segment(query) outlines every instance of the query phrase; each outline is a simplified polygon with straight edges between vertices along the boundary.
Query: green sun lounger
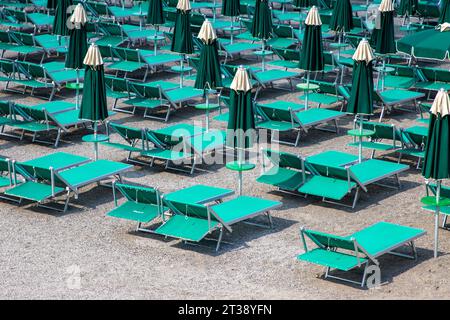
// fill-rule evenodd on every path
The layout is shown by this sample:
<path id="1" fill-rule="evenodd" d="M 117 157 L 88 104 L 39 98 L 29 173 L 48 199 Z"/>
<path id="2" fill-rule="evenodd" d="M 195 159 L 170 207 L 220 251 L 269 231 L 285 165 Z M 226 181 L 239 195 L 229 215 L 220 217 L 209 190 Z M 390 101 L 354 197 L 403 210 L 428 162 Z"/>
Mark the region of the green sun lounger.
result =
<path id="1" fill-rule="evenodd" d="M 417 254 L 414 241 L 426 234 L 425 230 L 400 225 L 386 222 L 378 222 L 357 232 L 347 236 L 338 236 L 317 231 L 301 228 L 300 232 L 300 236 L 305 252 L 297 257 L 298 260 L 325 267 L 325 278 L 329 278 L 336 279 L 360 285 L 362 287 L 366 286 L 366 281 L 368 274 L 368 267 L 374 265 L 380 269 L 379 257 L 389 254 L 412 259 L 417 259 Z M 363 273 L 362 280 L 359 282 L 338 276 L 329 273 L 334 269 L 347 272 L 363 267 Z M 309 239 L 316 247 L 309 250 L 306 240 Z M 403 247 L 408 247 L 411 253 L 407 254 L 399 251 Z"/>
<path id="2" fill-rule="evenodd" d="M 301 73 L 274 69 L 263 71 L 256 72 L 250 68 L 250 74 L 253 79 L 257 81 L 258 85 L 255 95 L 255 100 L 261 90 L 270 87 L 276 89 L 282 89 L 287 90 L 283 87 L 275 87 L 273 83 L 286 80 L 289 84 L 290 90 L 293 90 L 293 86 L 292 81 L 293 78 L 297 78 L 301 76 Z"/>
<path id="3" fill-rule="evenodd" d="M 272 220 L 269 212 L 283 205 L 280 202 L 253 197 L 245 196 L 240 196 L 231 200 L 225 201 L 219 204 L 211 205 L 194 204 L 189 202 L 183 202 L 167 201 L 165 202 L 174 213 L 170 218 L 154 231 L 154 233 L 168 237 L 180 239 L 186 242 L 199 242 L 215 231 L 220 232 L 217 240 L 216 251 L 219 250 L 224 231 L 233 232 L 232 225 L 241 222 L 250 223 L 248 220 L 261 215 L 267 215 L 269 222 L 269 227 L 272 227 Z"/>
<path id="4" fill-rule="evenodd" d="M 309 173 L 306 173 L 302 157 L 300 156 L 285 152 L 275 151 L 268 149 L 263 149 L 264 157 L 270 161 L 271 167 L 267 169 L 267 165 L 263 162 L 264 173 L 256 179 L 257 182 L 267 184 L 276 187 L 281 191 L 296 192 L 302 184 L 304 184 L 309 177 Z"/>
<path id="5" fill-rule="evenodd" d="M 13 172 L 12 166 L 12 162 L 10 159 L 6 158 L 0 156 L 0 188 L 9 187 L 7 186 L 11 187 L 14 183 L 15 185 L 17 181 Z"/>
<path id="6" fill-rule="evenodd" d="M 299 69 L 300 51 L 298 50 L 290 49 L 286 49 L 272 48 L 273 51 L 279 59 L 270 61 L 269 60 L 268 65 L 284 68 L 285 70 L 292 69 Z"/>
<path id="7" fill-rule="evenodd" d="M 271 141 L 277 142 L 290 145 L 298 146 L 302 131 L 308 133 L 308 128 L 316 127 L 330 122 L 334 122 L 335 132 L 338 132 L 338 119 L 346 115 L 344 112 L 319 108 L 310 108 L 307 110 L 300 111 L 297 104 L 289 104 L 287 103 L 283 105 L 277 104 L 278 105 L 262 104 L 256 105 L 257 112 L 261 119 L 261 120 L 257 122 L 257 128 L 270 130 L 271 131 L 286 132 L 294 130 L 298 132 L 294 143 L 288 141 L 274 138 L 271 134 Z M 318 129 L 329 131 L 330 130 L 320 126 Z"/>
<path id="8" fill-rule="evenodd" d="M 416 103 L 418 99 L 425 97 L 425 94 L 419 92 L 406 90 L 396 89 L 392 89 L 390 90 L 378 91 L 374 90 L 374 100 L 381 104 L 382 109 L 380 115 L 380 121 L 381 121 L 386 111 L 386 109 L 390 110 L 396 106 L 403 106 L 407 103 L 413 103 L 415 108 L 417 109 Z"/>
<path id="9" fill-rule="evenodd" d="M 354 191 L 353 201 L 350 207 L 355 208 L 361 190 L 368 192 L 367 187 L 371 184 L 376 184 L 387 187 L 394 188 L 400 188 L 399 174 L 409 169 L 409 166 L 382 160 L 374 159 L 365 160 L 358 164 L 358 157 L 348 153 L 331 150 L 312 156 L 306 158 L 305 163 L 306 170 L 312 174 L 311 178 L 302 185 L 298 190 L 301 193 L 314 196 L 321 197 L 323 201 L 346 206 L 342 201 L 347 195 L 351 195 Z M 380 182 L 390 178 L 395 178 L 396 186 L 384 184 Z"/>
<path id="10" fill-rule="evenodd" d="M 417 164 L 416 168 L 419 170 L 422 159 L 424 159 L 428 133 L 428 128 L 423 126 L 413 126 L 408 128 L 402 128 L 401 131 L 404 138 L 403 144 L 401 149 L 397 150 L 397 152 L 399 155 L 399 162 L 402 160 L 403 156 L 408 156 L 412 157 L 417 158 Z"/>
<path id="11" fill-rule="evenodd" d="M 227 63 L 230 59 L 234 59 L 241 56 L 242 53 L 247 52 L 252 52 L 257 50 L 261 48 L 261 45 L 256 43 L 246 42 L 241 41 L 239 42 L 235 42 L 232 44 L 228 43 L 228 41 L 225 42 L 221 40 L 218 41 L 219 45 L 220 51 L 224 53 L 225 55 L 224 63 Z"/>
<path id="12" fill-rule="evenodd" d="M 443 217 L 442 223 L 441 227 L 445 229 L 446 227 L 448 230 L 447 223 L 447 219 L 450 214 L 450 206 L 441 206 L 439 209 L 439 213 L 444 216 Z M 437 188 L 436 190 L 437 187 L 435 183 L 434 183 L 429 182 L 425 184 L 427 197 L 428 196 L 436 196 Z M 445 198 L 449 198 L 450 196 L 450 187 L 442 185 L 441 184 L 440 195 L 441 197 Z M 436 206 L 432 205 L 427 205 L 422 207 L 424 209 L 431 212 L 435 213 L 436 211 Z"/>
<path id="13" fill-rule="evenodd" d="M 51 160 L 47 166 L 37 166 L 32 164 L 22 163 L 16 163 L 16 171 L 25 172 L 27 181 L 19 185 L 5 191 L 6 195 L 18 198 L 21 200 L 28 200 L 36 203 L 41 206 L 63 212 L 67 211 L 72 192 L 77 199 L 81 188 L 96 183 L 115 177 L 121 181 L 121 174 L 131 169 L 130 165 L 107 160 L 99 160 L 95 161 L 87 162 L 62 170 L 56 170 Z M 55 201 L 65 194 L 63 209 L 43 204 L 48 202 Z"/>

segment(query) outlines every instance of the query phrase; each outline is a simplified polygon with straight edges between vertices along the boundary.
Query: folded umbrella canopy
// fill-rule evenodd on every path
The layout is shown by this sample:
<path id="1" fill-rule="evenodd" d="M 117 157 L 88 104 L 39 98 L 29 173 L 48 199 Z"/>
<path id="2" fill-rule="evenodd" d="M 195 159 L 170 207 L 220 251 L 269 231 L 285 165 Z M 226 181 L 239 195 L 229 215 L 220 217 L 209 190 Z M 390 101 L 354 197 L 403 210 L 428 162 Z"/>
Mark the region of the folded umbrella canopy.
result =
<path id="1" fill-rule="evenodd" d="M 427 142 L 425 148 L 425 154 L 422 171 L 422 175 L 427 179 L 433 179 L 437 181 L 436 196 L 434 204 L 436 208 L 435 213 L 435 240 L 434 257 L 437 258 L 438 248 L 439 209 L 441 184 L 441 179 L 448 179 L 450 175 L 450 119 L 449 115 L 450 111 L 450 99 L 447 93 L 444 89 L 440 89 L 437 94 L 430 110 L 431 114 L 430 119 Z"/>
<path id="2" fill-rule="evenodd" d="M 367 40 L 363 38 L 360 42 L 352 58 L 354 61 L 351 96 L 347 108 L 347 112 L 356 115 L 360 122 L 359 127 L 360 132 L 359 137 L 359 163 L 362 159 L 362 145 L 363 115 L 371 115 L 373 112 L 373 91 L 374 87 L 373 82 L 373 76 L 372 61 L 375 59 L 371 48 Z"/>
<path id="3" fill-rule="evenodd" d="M 84 67 L 84 59 L 86 55 L 88 46 L 87 39 L 87 33 L 86 29 L 87 17 L 86 12 L 82 4 L 80 2 L 76 7 L 72 15 L 69 19 L 70 24 L 69 33 L 70 31 L 69 47 L 68 51 L 66 55 L 66 60 L 65 64 L 66 68 L 76 69 L 77 73 L 76 92 L 76 104 L 77 110 L 79 107 L 79 70 Z"/>
<path id="4" fill-rule="evenodd" d="M 154 26 L 161 25 L 165 23 L 165 19 L 163 9 L 162 0 L 148 0 L 149 4 L 147 18 L 146 22 Z"/>
<path id="5" fill-rule="evenodd" d="M 232 45 L 233 41 L 234 32 L 233 21 L 233 17 L 236 17 L 240 15 L 240 0 L 223 0 L 222 3 L 222 15 L 226 16 L 231 17 L 230 22 L 230 42 Z"/>
<path id="6" fill-rule="evenodd" d="M 449 51 L 450 53 L 450 23 L 445 24 L 442 24 L 435 29 L 418 32 L 405 36 L 397 41 L 397 50 L 417 58 L 433 59 L 438 60 L 450 59 Z"/>
<path id="7" fill-rule="evenodd" d="M 392 0 L 382 0 L 382 1 L 378 9 L 378 15 L 376 19 L 378 20 L 374 29 L 373 29 L 370 41 L 372 46 L 375 48 L 375 52 L 379 54 L 388 54 L 396 52 L 395 40 L 394 35 L 394 8 Z"/>
<path id="8" fill-rule="evenodd" d="M 177 9 L 173 37 L 171 45 L 171 51 L 176 52 L 183 54 L 192 54 L 194 51 L 190 22 L 191 6 L 189 0 L 179 0 L 176 7 Z"/>
<path id="9" fill-rule="evenodd" d="M 333 9 L 329 24 L 330 29 L 334 31 L 342 33 L 349 32 L 354 27 L 353 23 L 352 12 L 352 6 L 350 0 L 337 0 Z"/>
<path id="10" fill-rule="evenodd" d="M 442 24 L 446 22 L 449 22 L 450 24 L 450 0 L 442 0 L 441 2 L 440 11 L 440 15 L 438 21 L 438 23 Z"/>
<path id="11" fill-rule="evenodd" d="M 67 26 L 67 22 L 72 13 L 67 10 L 73 5 L 73 4 L 72 0 L 58 0 L 55 13 L 55 17 L 53 25 L 53 33 L 57 35 L 64 36 L 70 35 L 69 34 L 69 30 Z"/>
<path id="12" fill-rule="evenodd" d="M 56 8 L 58 1 L 59 0 L 47 0 L 47 6 L 46 4 L 47 9 L 56 9 Z"/>
<path id="13" fill-rule="evenodd" d="M 418 5 L 418 0 L 402 0 L 400 1 L 399 10 L 399 14 L 403 16 L 407 16 L 410 17 L 416 14 L 417 13 Z"/>
<path id="14" fill-rule="evenodd" d="M 317 7 L 313 6 L 309 11 L 306 19 L 305 20 L 305 30 L 303 38 L 299 64 L 299 68 L 307 71 L 307 81 L 306 83 L 307 87 L 305 91 L 305 108 L 308 108 L 308 103 L 310 72 L 313 71 L 321 71 L 324 67 L 324 61 L 323 46 L 321 26 L 322 24 Z"/>
<path id="15" fill-rule="evenodd" d="M 262 50 L 261 54 L 262 60 L 262 71 L 264 71 L 265 66 L 264 61 L 266 41 L 272 37 L 273 29 L 272 14 L 269 5 L 268 0 L 256 0 L 255 8 L 255 12 L 253 16 L 251 31 L 252 36 L 262 40 Z"/>

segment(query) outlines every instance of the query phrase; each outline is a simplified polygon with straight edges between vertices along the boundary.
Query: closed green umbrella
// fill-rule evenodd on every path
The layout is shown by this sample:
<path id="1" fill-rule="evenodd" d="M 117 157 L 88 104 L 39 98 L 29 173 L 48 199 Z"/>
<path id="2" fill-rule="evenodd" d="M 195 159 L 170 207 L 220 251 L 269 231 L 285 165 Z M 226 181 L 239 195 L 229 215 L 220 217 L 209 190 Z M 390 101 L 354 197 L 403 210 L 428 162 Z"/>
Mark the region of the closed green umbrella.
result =
<path id="1" fill-rule="evenodd" d="M 410 17 L 416 14 L 417 13 L 418 5 L 418 0 L 402 0 L 400 1 L 399 10 L 399 14 L 405 17 Z"/>
<path id="2" fill-rule="evenodd" d="M 438 21 L 438 23 L 443 24 L 441 23 L 449 22 L 450 24 L 450 0 L 441 0 L 442 2 L 440 8 L 440 15 Z"/>
<path id="3" fill-rule="evenodd" d="M 305 91 L 305 108 L 308 108 L 308 97 L 310 74 L 311 71 L 321 71 L 324 67 L 324 61 L 323 46 L 321 26 L 322 24 L 317 7 L 313 6 L 309 11 L 306 19 L 305 20 L 305 30 L 303 38 L 299 64 L 299 68 L 307 71 L 307 77 L 306 88 L 300 86 L 301 89 Z"/>
<path id="4" fill-rule="evenodd" d="M 394 31 L 394 9 L 393 5 L 392 0 L 383 0 L 380 5 L 378 11 L 379 16 L 376 18 L 380 20 L 376 23 L 376 27 L 372 30 L 371 43 L 374 47 L 376 53 L 381 54 L 390 54 L 396 52 L 395 40 Z"/>
<path id="5" fill-rule="evenodd" d="M 155 27 L 154 44 L 154 53 L 156 56 L 157 52 L 157 41 L 159 40 L 158 35 L 159 30 L 159 26 L 164 24 L 165 23 L 165 19 L 163 9 L 162 0 L 149 0 L 149 4 L 147 18 L 147 23 L 152 25 Z"/>
<path id="6" fill-rule="evenodd" d="M 213 28 L 208 19 L 205 19 L 199 32 L 198 37 L 203 43 L 203 45 L 200 56 L 199 66 L 194 87 L 198 89 L 205 89 L 206 97 L 206 129 L 209 130 L 209 97 L 210 89 L 215 89 L 222 86 L 222 77 L 219 58 L 217 41 L 217 37 Z"/>
<path id="7" fill-rule="evenodd" d="M 362 159 L 363 115 L 371 115 L 373 112 L 373 91 L 374 87 L 373 82 L 373 75 L 372 62 L 374 58 L 372 50 L 367 40 L 363 38 L 360 42 L 352 58 L 354 60 L 352 84 L 351 96 L 347 108 L 347 112 L 356 115 L 360 122 L 359 127 L 359 163 Z"/>
<path id="8" fill-rule="evenodd" d="M 232 45 L 233 41 L 234 33 L 233 18 L 236 17 L 240 15 L 240 0 L 223 0 L 222 3 L 222 15 L 226 16 L 231 17 L 230 22 L 230 42 Z"/>
<path id="9" fill-rule="evenodd" d="M 76 108 L 79 109 L 79 91 L 80 87 L 79 82 L 79 70 L 83 68 L 84 64 L 83 62 L 86 55 L 88 46 L 87 41 L 87 33 L 86 28 L 87 18 L 86 11 L 81 3 L 76 6 L 76 7 L 72 15 L 69 20 L 70 24 L 70 32 L 69 47 L 68 52 L 66 55 L 66 62 L 65 64 L 66 68 L 71 68 L 77 70 L 76 95 Z"/>
<path id="10" fill-rule="evenodd" d="M 72 0 L 58 0 L 56 8 L 55 17 L 53 25 L 53 33 L 60 36 L 68 36 L 69 34 L 69 30 L 67 26 L 67 22 L 70 16 L 71 16 L 71 12 L 68 11 L 69 7 L 73 5 Z"/>
<path id="11" fill-rule="evenodd" d="M 340 35 L 343 33 L 349 32 L 354 27 L 353 23 L 352 12 L 352 6 L 350 0 L 337 0 L 333 9 L 329 24 L 329 28 L 334 31 L 339 32 Z M 339 38 L 340 41 L 340 36 Z"/>
<path id="12" fill-rule="evenodd" d="M 242 65 L 238 69 L 230 86 L 230 107 L 228 124 L 227 129 L 227 145 L 237 149 L 238 153 L 238 160 L 227 164 L 228 168 L 238 171 L 239 175 L 239 194 L 242 194 L 242 171 L 251 169 L 255 166 L 246 162 L 245 164 L 244 157 L 245 149 L 251 147 L 255 139 L 255 126 L 254 111 L 251 90 L 252 87 L 250 81 L 247 70 Z"/>
<path id="13" fill-rule="evenodd" d="M 302 24 L 303 16 L 302 9 L 310 7 L 312 4 L 312 0 L 293 0 L 293 6 L 299 8 L 299 15 L 298 19 L 299 25 L 299 33 L 301 33 L 302 29 Z"/>
<path id="14" fill-rule="evenodd" d="M 177 4 L 177 8 L 175 24 L 173 37 L 171 45 L 171 51 L 180 53 L 182 56 L 180 70 L 180 87 L 184 86 L 183 85 L 183 77 L 184 67 L 183 65 L 186 54 L 191 54 L 194 52 L 194 48 L 190 23 L 191 6 L 189 0 L 179 0 Z"/>
<path id="15" fill-rule="evenodd" d="M 437 94 L 431 108 L 431 113 L 424 159 L 422 174 L 426 179 L 435 179 L 437 184 L 436 193 L 434 204 L 436 208 L 435 213 L 435 240 L 434 257 L 437 258 L 438 248 L 438 236 L 440 203 L 441 199 L 440 195 L 442 179 L 448 179 L 450 175 L 450 119 L 449 115 L 450 111 L 450 99 L 447 93 L 444 89 L 440 89 Z"/>
<path id="16" fill-rule="evenodd" d="M 83 63 L 86 65 L 84 79 L 84 89 L 79 116 L 80 119 L 93 121 L 94 125 L 94 132 L 93 139 L 90 141 L 95 143 L 95 158 L 98 159 L 97 140 L 97 128 L 98 122 L 105 120 L 108 116 L 106 89 L 104 74 L 103 60 L 97 45 L 92 44 L 89 48 Z"/>
<path id="17" fill-rule="evenodd" d="M 272 14 L 269 5 L 268 0 L 256 0 L 255 11 L 252 22 L 251 31 L 252 36 L 262 40 L 262 48 L 261 52 L 262 62 L 262 69 L 264 72 L 264 65 L 265 47 L 266 41 L 272 37 L 273 29 Z"/>
<path id="18" fill-rule="evenodd" d="M 47 0 L 47 6 L 46 4 L 47 9 L 56 9 L 56 8 L 58 1 L 59 0 Z"/>

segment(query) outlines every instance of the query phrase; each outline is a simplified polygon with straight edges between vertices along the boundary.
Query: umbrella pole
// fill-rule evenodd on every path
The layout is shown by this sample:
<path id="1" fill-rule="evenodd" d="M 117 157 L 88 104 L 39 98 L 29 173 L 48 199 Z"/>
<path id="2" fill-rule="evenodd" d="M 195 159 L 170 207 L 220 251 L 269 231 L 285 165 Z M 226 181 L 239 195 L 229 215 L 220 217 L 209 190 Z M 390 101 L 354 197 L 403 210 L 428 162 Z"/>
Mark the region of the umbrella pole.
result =
<path id="1" fill-rule="evenodd" d="M 309 88 L 310 76 L 310 72 L 308 69 L 307 74 L 307 82 L 306 82 L 307 84 L 305 92 L 305 110 L 309 109 L 308 108 L 308 106 L 309 100 L 308 102 Z"/>
<path id="2" fill-rule="evenodd" d="M 139 1 L 139 19 L 140 27 L 140 31 L 142 31 L 143 20 L 142 11 L 142 1 Z"/>
<path id="3" fill-rule="evenodd" d="M 263 39 L 262 44 L 262 71 L 265 71 L 265 45 L 266 41 L 267 40 Z"/>
<path id="4" fill-rule="evenodd" d="M 359 133 L 360 131 L 359 138 L 359 145 L 358 150 L 359 148 L 358 156 L 358 160 L 360 164 L 362 161 L 362 141 L 363 123 L 363 119 L 362 115 L 358 115 L 359 119 Z"/>
<path id="5" fill-rule="evenodd" d="M 435 223 L 434 238 L 435 242 L 434 249 L 434 258 L 437 258 L 438 254 L 438 240 L 439 226 L 439 222 L 440 206 L 439 206 L 441 187 L 441 180 L 437 180 L 436 197 L 436 202 L 435 219 Z"/>
<path id="6" fill-rule="evenodd" d="M 239 170 L 238 173 L 238 194 L 241 195 L 242 195 L 243 181 L 243 174 L 241 170 Z M 243 162 L 244 156 L 244 152 L 243 148 L 238 147 L 238 163 L 241 165 Z M 245 140 L 245 137 L 244 138 Z"/>
<path id="7" fill-rule="evenodd" d="M 385 57 L 383 57 L 382 67 L 382 71 L 381 86 L 381 91 L 384 91 L 385 77 Z"/>
<path id="8" fill-rule="evenodd" d="M 183 86 L 183 78 L 184 70 L 183 72 L 184 66 L 184 54 L 181 54 L 180 71 L 180 88 L 184 87 Z"/>
<path id="9" fill-rule="evenodd" d="M 159 25 L 156 25 L 155 28 L 154 43 L 154 54 L 156 57 L 157 53 L 157 38 L 159 31 Z"/>
<path id="10" fill-rule="evenodd" d="M 79 70 L 77 67 L 76 72 L 76 108 L 78 111 L 79 107 L 79 89 L 80 85 L 79 80 Z"/>
<path id="11" fill-rule="evenodd" d="M 95 139 L 94 145 L 94 149 L 95 159 L 97 162 L 98 158 L 98 143 L 96 142 L 97 138 L 97 134 L 98 126 L 97 121 L 94 121 L 94 141 Z"/>
<path id="12" fill-rule="evenodd" d="M 233 28 L 233 17 L 230 17 L 230 44 L 233 44 L 234 33 L 233 30 L 234 26 Z"/>
<path id="13" fill-rule="evenodd" d="M 205 123 L 207 133 L 209 130 L 209 90 L 206 90 L 206 121 Z"/>
<path id="14" fill-rule="evenodd" d="M 302 23 L 301 19 L 302 15 L 302 10 L 303 9 L 299 8 L 299 37 L 301 36 L 302 28 Z"/>

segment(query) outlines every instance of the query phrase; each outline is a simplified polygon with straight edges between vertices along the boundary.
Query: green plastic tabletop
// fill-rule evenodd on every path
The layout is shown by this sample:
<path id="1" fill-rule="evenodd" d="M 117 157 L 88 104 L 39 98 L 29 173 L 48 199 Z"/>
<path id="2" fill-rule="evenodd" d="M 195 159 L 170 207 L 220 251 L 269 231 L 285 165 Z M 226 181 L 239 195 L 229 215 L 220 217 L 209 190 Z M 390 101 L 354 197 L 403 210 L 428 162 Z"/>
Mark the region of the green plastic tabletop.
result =
<path id="1" fill-rule="evenodd" d="M 348 135 L 356 137 L 367 137 L 371 136 L 375 134 L 375 131 L 366 129 L 361 130 L 359 129 L 355 129 L 351 130 L 348 130 L 347 133 Z"/>
<path id="2" fill-rule="evenodd" d="M 421 200 L 422 203 L 428 206 L 435 206 L 438 204 L 443 207 L 444 206 L 450 206 L 450 199 L 448 198 L 441 197 L 439 200 L 439 202 L 436 201 L 436 197 L 434 196 L 425 196 L 427 197 L 423 197 Z"/>
<path id="3" fill-rule="evenodd" d="M 202 103 L 194 106 L 196 109 L 203 110 L 212 110 L 216 109 L 220 107 L 219 104 L 215 103 L 211 103 L 207 104 L 206 103 Z"/>
<path id="4" fill-rule="evenodd" d="M 21 163 L 21 164 L 25 164 L 31 166 L 39 168 L 43 168 L 47 169 L 51 167 L 55 170 L 60 170 L 91 161 L 89 158 L 85 157 L 64 152 L 58 152 L 50 154 L 44 156 L 29 160 Z"/>
<path id="5" fill-rule="evenodd" d="M 296 85 L 297 89 L 305 91 L 311 91 L 318 90 L 320 88 L 319 85 L 311 83 L 307 84 L 308 83 L 301 83 Z"/>
<path id="6" fill-rule="evenodd" d="M 266 56 L 274 54 L 273 53 L 273 51 L 267 50 L 258 50 L 260 51 L 256 51 L 253 53 L 257 56 L 264 56 L 262 57 Z"/>
<path id="7" fill-rule="evenodd" d="M 256 166 L 255 164 L 244 162 L 234 161 L 226 164 L 226 168 L 227 168 L 234 171 L 240 171 L 238 172 L 253 170 Z"/>
<path id="8" fill-rule="evenodd" d="M 173 66 L 172 65 L 171 70 L 175 72 L 182 73 L 188 72 L 193 70 L 193 68 L 189 66 Z"/>
<path id="9" fill-rule="evenodd" d="M 169 193 L 164 196 L 165 200 L 177 202 L 186 202 L 191 203 L 202 204 L 218 200 L 231 195 L 235 193 L 233 190 L 222 188 L 204 185 L 199 184 L 186 188 Z"/>
<path id="10" fill-rule="evenodd" d="M 347 165 L 358 160 L 358 156 L 351 154 L 339 151 L 329 150 L 331 151 L 326 151 L 318 154 L 307 157 L 307 162 L 312 164 L 330 166 L 334 166 L 338 167 Z"/>
<path id="11" fill-rule="evenodd" d="M 72 89 L 74 90 L 79 89 L 83 89 L 84 85 L 83 83 L 67 83 L 66 86 L 67 89 Z"/>
<path id="12" fill-rule="evenodd" d="M 422 126 L 413 126 L 406 129 L 405 128 L 405 132 L 418 135 L 425 137 L 429 136 L 428 135 L 428 127 Z"/>
<path id="13" fill-rule="evenodd" d="M 388 73 L 394 72 L 395 70 L 395 68 L 386 66 L 382 67 L 384 66 L 378 66 L 380 67 L 376 67 L 373 69 L 379 72 Z"/>
<path id="14" fill-rule="evenodd" d="M 86 135 L 82 137 L 82 140 L 85 142 L 95 143 L 107 141 L 110 138 L 106 135 L 98 134 L 97 135 L 93 134 L 89 134 L 91 135 Z"/>

